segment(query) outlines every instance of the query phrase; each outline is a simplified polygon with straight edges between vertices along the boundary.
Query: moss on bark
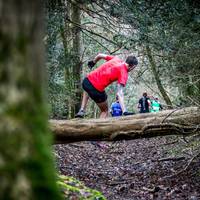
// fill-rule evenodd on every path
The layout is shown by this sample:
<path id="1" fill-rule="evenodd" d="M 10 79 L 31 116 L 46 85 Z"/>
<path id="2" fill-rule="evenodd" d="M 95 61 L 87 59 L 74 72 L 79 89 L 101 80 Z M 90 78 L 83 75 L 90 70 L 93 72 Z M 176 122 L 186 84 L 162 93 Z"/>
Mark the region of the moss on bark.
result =
<path id="1" fill-rule="evenodd" d="M 13 0 L 9 0 L 1 3 L 1 11 L 0 16 L 1 20 L 0 29 L 0 175 L 1 179 L 0 190 L 0 199 L 17 199 L 15 200 L 40 199 L 61 199 L 56 183 L 56 179 L 51 150 L 52 137 L 49 132 L 47 118 L 47 110 L 44 103 L 43 66 L 42 57 L 43 53 L 42 48 L 42 13 L 42 7 L 39 0 L 30 2 L 23 0 L 17 2 Z"/>

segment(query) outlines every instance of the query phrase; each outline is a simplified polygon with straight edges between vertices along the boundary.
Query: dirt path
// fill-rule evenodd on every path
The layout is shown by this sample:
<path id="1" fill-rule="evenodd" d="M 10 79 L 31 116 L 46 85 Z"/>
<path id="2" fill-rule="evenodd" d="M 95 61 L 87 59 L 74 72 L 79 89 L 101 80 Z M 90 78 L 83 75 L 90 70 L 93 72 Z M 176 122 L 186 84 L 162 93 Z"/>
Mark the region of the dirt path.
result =
<path id="1" fill-rule="evenodd" d="M 200 199 L 200 156 L 193 160 L 187 170 L 178 175 L 171 177 L 166 177 L 177 173 L 179 171 L 183 170 L 191 158 L 196 153 L 194 149 L 199 149 L 194 141 L 190 142 L 190 145 L 179 138 L 171 136 L 169 137 L 146 139 L 141 139 L 130 141 L 126 141 L 111 143 L 102 143 L 107 145 L 107 148 L 100 148 L 96 145 L 89 142 L 83 142 L 65 145 L 55 145 L 55 152 L 57 160 L 57 166 L 61 174 L 72 176 L 84 182 L 86 186 L 99 190 L 106 196 L 108 200 L 146 200 L 153 199 L 164 200 L 168 199 L 185 200 L 196 200 Z"/>

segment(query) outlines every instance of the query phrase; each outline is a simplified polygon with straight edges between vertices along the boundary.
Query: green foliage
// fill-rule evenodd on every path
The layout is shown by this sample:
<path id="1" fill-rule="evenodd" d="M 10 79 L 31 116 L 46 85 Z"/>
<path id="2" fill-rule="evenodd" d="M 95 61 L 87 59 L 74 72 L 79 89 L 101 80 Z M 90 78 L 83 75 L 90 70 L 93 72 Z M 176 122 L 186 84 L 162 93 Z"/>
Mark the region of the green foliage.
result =
<path id="1" fill-rule="evenodd" d="M 147 1 L 126 1 L 122 0 L 120 6 L 116 4 L 115 6 L 119 6 L 119 12 L 125 13 L 121 11 L 125 8 L 127 15 L 119 16 L 128 22 L 133 28 L 137 30 L 135 35 L 132 36 L 132 37 L 138 45 L 144 46 L 148 45 L 152 50 L 157 66 L 159 66 L 159 74 L 163 84 L 167 84 L 171 91 L 177 87 L 180 93 L 175 93 L 185 99 L 186 105 L 192 105 L 195 103 L 199 105 L 200 94 L 199 75 L 199 63 L 200 61 L 199 56 L 200 42 L 199 44 L 200 26 L 200 6 L 194 1 L 186 1 L 188 0 L 180 1 L 176 0 L 168 1 L 153 1 L 155 2 Z M 134 23 L 130 22 L 129 17 L 131 13 L 134 17 Z M 188 80 L 188 74 L 190 77 Z"/>
<path id="2" fill-rule="evenodd" d="M 79 181 L 72 177 L 71 177 L 60 175 L 58 178 L 58 179 L 57 183 L 60 188 L 62 192 L 63 197 L 67 200 L 69 199 L 86 200 L 106 200 L 106 199 L 101 193 L 96 190 L 91 189 L 85 186 Z"/>
<path id="3" fill-rule="evenodd" d="M 65 85 L 64 74 L 65 59 L 64 54 L 64 50 L 60 33 L 61 29 L 63 25 L 63 12 L 59 12 L 59 8 L 58 10 L 50 10 L 46 12 L 46 30 L 47 34 L 45 42 L 47 51 L 47 60 L 48 62 L 46 63 L 48 75 L 48 102 L 50 106 L 50 117 L 55 118 L 61 118 L 66 117 L 66 113 L 67 111 L 65 106 L 67 95 L 67 89 Z"/>
<path id="4" fill-rule="evenodd" d="M 74 110 L 75 105 L 81 101 L 78 98 L 76 85 L 79 80 L 80 74 L 76 72 L 76 67 L 80 66 L 79 56 L 78 52 L 75 52 L 73 48 L 75 46 L 75 42 L 73 42 L 72 32 L 73 28 L 71 23 L 67 23 L 64 19 L 67 16 L 71 14 L 67 13 L 68 9 L 63 7 L 57 7 L 57 9 L 47 10 L 46 15 L 46 31 L 47 35 L 45 40 L 47 52 L 47 58 L 48 62 L 46 63 L 47 69 L 49 75 L 48 86 L 48 97 L 50 108 L 50 118 L 69 118 L 73 116 Z"/>

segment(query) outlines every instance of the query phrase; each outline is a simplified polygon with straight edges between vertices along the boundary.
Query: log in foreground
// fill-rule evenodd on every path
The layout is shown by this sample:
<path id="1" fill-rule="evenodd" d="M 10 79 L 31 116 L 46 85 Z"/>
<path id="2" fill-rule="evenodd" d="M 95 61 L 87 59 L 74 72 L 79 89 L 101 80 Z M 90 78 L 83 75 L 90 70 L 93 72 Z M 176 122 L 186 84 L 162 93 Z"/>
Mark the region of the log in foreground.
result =
<path id="1" fill-rule="evenodd" d="M 183 135 L 187 136 L 196 133 L 200 131 L 200 108 L 196 107 L 188 107 L 180 109 L 172 110 L 167 110 L 156 113 L 152 113 L 138 114 L 130 116 L 125 116 L 112 118 L 100 119 L 83 119 L 61 120 L 50 120 L 50 127 L 52 131 L 55 135 L 55 143 L 70 143 L 70 142 L 99 140 L 104 141 L 123 140 L 123 139 L 127 140 L 139 138 L 143 138 L 159 136 L 170 135 Z"/>

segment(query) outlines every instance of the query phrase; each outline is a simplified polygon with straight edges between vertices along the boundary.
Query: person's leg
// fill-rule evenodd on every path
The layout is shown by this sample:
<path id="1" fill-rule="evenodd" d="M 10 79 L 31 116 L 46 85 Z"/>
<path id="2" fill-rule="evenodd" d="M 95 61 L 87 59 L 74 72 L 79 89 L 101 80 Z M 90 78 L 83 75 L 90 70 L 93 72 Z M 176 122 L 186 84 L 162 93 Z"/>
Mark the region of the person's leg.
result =
<path id="1" fill-rule="evenodd" d="M 107 99 L 106 101 L 99 103 L 97 103 L 97 104 L 100 109 L 101 113 L 100 114 L 100 118 L 104 118 L 108 117 L 108 104 Z"/>
<path id="2" fill-rule="evenodd" d="M 104 92 L 103 97 L 104 100 L 106 100 L 100 103 L 97 103 L 96 101 L 96 103 L 100 109 L 101 113 L 100 114 L 100 118 L 106 118 L 108 115 L 108 104 L 106 98 L 107 100 L 107 96 Z M 107 149 L 107 147 L 106 143 L 98 141 L 93 141 L 92 144 L 99 147 L 99 148 L 103 149 Z"/>
<path id="3" fill-rule="evenodd" d="M 108 115 L 108 105 L 107 100 L 105 101 L 100 103 L 96 103 L 100 109 L 101 113 L 100 114 L 100 118 L 106 118 Z M 102 149 L 107 149 L 108 145 L 107 147 L 106 143 L 98 141 L 95 141 L 91 143 L 96 146 L 97 146 Z"/>
<path id="4" fill-rule="evenodd" d="M 89 97 L 87 93 L 87 92 L 84 91 L 83 94 L 81 106 L 81 110 L 85 111 Z"/>
<path id="5" fill-rule="evenodd" d="M 81 105 L 81 107 L 79 111 L 75 116 L 77 118 L 83 118 L 85 114 L 85 111 L 86 107 L 89 97 L 87 93 L 87 92 L 84 91 L 83 94 Z"/>

